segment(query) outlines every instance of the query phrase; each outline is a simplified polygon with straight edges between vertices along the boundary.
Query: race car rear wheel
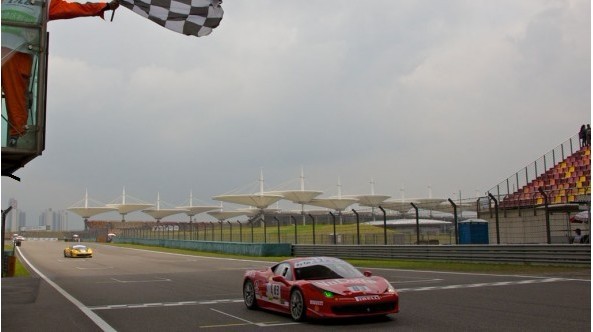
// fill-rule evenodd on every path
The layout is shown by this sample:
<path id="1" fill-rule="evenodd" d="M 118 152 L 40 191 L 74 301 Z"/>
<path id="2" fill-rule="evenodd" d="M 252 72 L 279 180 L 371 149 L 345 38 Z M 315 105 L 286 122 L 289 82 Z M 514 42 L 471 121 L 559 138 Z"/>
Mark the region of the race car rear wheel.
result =
<path id="1" fill-rule="evenodd" d="M 302 292 L 298 289 L 296 289 L 291 292 L 290 299 L 290 309 L 291 317 L 296 321 L 304 321 L 306 317 L 306 308 L 305 303 Z"/>
<path id="2" fill-rule="evenodd" d="M 250 309 L 255 309 L 257 308 L 257 304 L 255 294 L 255 289 L 254 285 L 252 281 L 248 279 L 249 280 L 246 280 L 243 286 L 243 292 L 244 302 L 247 308 Z"/>

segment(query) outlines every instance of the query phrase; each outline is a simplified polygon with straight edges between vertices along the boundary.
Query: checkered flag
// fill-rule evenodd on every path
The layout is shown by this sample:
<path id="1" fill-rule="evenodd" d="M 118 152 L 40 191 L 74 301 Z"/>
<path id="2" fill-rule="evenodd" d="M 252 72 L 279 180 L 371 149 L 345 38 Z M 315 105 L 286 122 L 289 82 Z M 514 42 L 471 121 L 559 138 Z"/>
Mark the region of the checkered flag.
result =
<path id="1" fill-rule="evenodd" d="M 222 0 L 120 0 L 120 4 L 143 17 L 147 18 L 160 25 L 173 31 L 187 35 L 191 35 L 199 37 L 209 35 L 220 23 L 224 12 L 221 6 Z"/>

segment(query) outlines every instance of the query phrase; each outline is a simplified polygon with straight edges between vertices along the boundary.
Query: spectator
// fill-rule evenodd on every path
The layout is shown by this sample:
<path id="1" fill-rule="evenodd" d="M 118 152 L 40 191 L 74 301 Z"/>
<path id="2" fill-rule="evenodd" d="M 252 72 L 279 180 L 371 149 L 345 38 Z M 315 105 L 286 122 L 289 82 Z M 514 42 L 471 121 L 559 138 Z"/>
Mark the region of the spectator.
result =
<path id="1" fill-rule="evenodd" d="M 578 132 L 580 144 L 581 149 L 586 143 L 586 126 L 587 125 L 583 124 L 580 129 L 579 134 Z"/>
<path id="2" fill-rule="evenodd" d="M 581 243 L 582 237 L 581 233 L 581 229 L 580 228 L 576 228 L 575 231 L 575 236 L 573 238 L 572 243 Z"/>
<path id="3" fill-rule="evenodd" d="M 590 124 L 587 124 L 586 132 L 585 137 L 586 143 L 584 143 L 588 146 L 592 145 L 591 144 L 591 131 Z"/>

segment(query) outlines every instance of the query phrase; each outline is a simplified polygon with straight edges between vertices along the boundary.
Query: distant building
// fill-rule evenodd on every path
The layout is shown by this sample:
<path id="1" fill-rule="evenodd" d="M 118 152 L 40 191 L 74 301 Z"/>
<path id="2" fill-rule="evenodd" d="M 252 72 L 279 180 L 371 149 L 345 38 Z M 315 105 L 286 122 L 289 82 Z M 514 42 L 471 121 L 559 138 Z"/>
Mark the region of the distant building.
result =
<path id="1" fill-rule="evenodd" d="M 65 210 L 55 211 L 50 208 L 42 213 L 39 218 L 39 226 L 44 227 L 49 230 L 60 231 L 68 230 L 68 215 Z"/>
<path id="2" fill-rule="evenodd" d="M 18 209 L 18 203 L 16 199 L 10 198 L 8 202 L 12 207 L 11 211 L 7 214 L 6 219 L 6 230 L 9 232 L 17 232 L 22 227 L 26 226 L 26 213 Z"/>

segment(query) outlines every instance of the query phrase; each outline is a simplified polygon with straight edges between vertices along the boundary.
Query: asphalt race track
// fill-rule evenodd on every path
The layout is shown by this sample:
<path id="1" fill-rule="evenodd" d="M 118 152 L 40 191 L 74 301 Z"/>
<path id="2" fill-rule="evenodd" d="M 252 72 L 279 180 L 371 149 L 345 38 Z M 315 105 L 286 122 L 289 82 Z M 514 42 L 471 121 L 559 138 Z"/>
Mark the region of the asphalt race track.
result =
<path id="1" fill-rule="evenodd" d="M 465 330 L 498 331 L 591 331 L 591 289 L 590 274 L 581 277 L 495 275 L 383 269 L 370 269 L 374 274 L 386 277 L 400 292 L 400 313 L 382 318 L 294 323 L 290 317 L 264 311 L 250 311 L 242 304 L 242 275 L 246 269 L 261 268 L 270 264 L 263 262 L 190 256 L 114 247 L 100 244 L 90 244 L 95 250 L 94 258 L 64 258 L 62 254 L 65 243 L 53 241 L 25 241 L 20 248 L 22 255 L 39 273 L 41 278 L 6 278 L 2 280 L 2 329 L 26 331 L 51 327 L 52 320 L 64 331 L 201 331 L 295 330 L 319 331 L 335 330 L 412 331 L 460 331 Z M 23 300 L 25 291 L 28 286 L 28 300 Z"/>

